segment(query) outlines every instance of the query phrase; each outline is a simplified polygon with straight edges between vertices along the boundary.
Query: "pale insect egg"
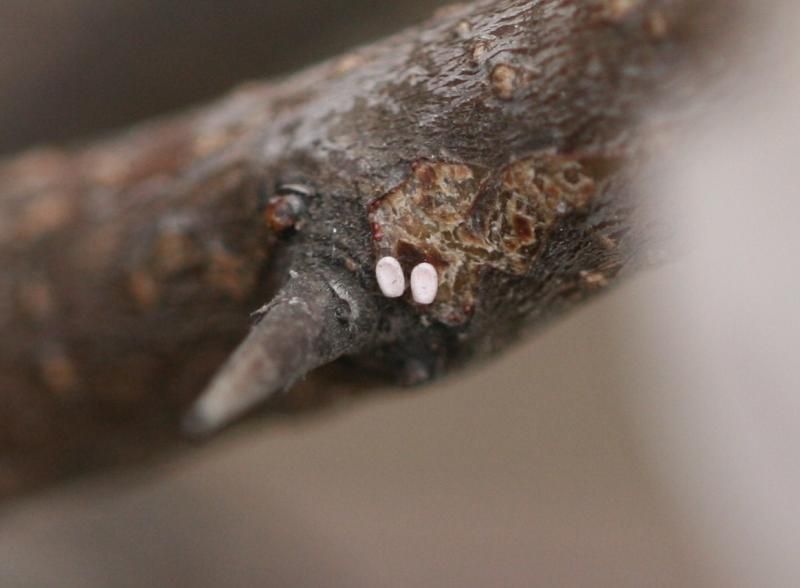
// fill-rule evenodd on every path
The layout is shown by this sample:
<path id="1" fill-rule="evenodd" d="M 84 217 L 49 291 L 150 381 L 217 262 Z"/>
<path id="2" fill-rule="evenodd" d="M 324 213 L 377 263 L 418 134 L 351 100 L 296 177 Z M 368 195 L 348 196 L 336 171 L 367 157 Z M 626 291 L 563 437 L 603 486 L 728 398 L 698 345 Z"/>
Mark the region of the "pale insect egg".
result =
<path id="1" fill-rule="evenodd" d="M 435 300 L 438 289 L 438 273 L 434 266 L 429 263 L 421 263 L 412 270 L 411 277 L 411 290 L 414 301 L 420 304 L 430 304 Z"/>
<path id="2" fill-rule="evenodd" d="M 381 291 L 386 297 L 392 298 L 401 297 L 405 289 L 405 279 L 402 268 L 398 260 L 393 257 L 388 256 L 380 259 L 376 266 L 376 278 Z"/>

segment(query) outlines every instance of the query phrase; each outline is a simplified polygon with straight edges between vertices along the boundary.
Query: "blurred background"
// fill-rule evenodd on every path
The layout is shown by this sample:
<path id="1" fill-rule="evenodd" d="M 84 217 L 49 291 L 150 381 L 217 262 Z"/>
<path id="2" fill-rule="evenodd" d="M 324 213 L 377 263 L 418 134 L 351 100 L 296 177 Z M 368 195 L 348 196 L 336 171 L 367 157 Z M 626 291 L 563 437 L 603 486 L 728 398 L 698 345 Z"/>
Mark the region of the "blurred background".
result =
<path id="1" fill-rule="evenodd" d="M 642 193 L 684 213 L 681 238 L 691 253 L 675 263 L 644 273 L 489 364 L 421 389 L 369 397 L 338 410 L 300 419 L 276 418 L 229 436 L 189 456 L 148 470 L 81 482 L 0 510 L 0 585 L 4 588 L 52 587 L 249 586 L 796 586 L 800 580 L 798 353 L 800 278 L 797 270 L 799 197 L 793 170 L 800 147 L 800 57 L 793 45 L 800 23 L 792 3 L 765 2 L 766 29 L 754 28 L 757 50 L 741 59 L 742 81 L 689 133 L 673 161 L 659 161 Z M 373 3 L 360 0 L 251 1 L 61 0 L 57 2 L 2 1 L 0 11 L 0 152 L 44 141 L 72 141 L 215 96 L 240 80 L 279 74 L 422 19 L 437 7 L 430 0 Z"/>

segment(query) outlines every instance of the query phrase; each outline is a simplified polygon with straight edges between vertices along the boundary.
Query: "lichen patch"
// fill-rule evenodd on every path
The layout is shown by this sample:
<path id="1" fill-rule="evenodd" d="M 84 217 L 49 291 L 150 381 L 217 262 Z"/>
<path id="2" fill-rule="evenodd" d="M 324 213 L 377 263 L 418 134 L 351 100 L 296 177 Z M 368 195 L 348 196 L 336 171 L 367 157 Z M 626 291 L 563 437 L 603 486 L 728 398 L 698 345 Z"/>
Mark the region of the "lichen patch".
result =
<path id="1" fill-rule="evenodd" d="M 64 400 L 68 400 L 75 395 L 79 386 L 79 382 L 78 373 L 75 365 L 62 349 L 55 348 L 42 355 L 39 365 L 41 378 L 49 390 L 54 394 Z"/>
<path id="2" fill-rule="evenodd" d="M 605 7 L 606 16 L 613 21 L 619 21 L 625 18 L 641 6 L 641 0 L 607 0 Z"/>
<path id="3" fill-rule="evenodd" d="M 158 232 L 152 244 L 152 262 L 155 272 L 162 276 L 172 276 L 202 265 L 204 261 L 204 254 L 196 237 L 193 233 L 193 219 L 184 217 L 170 217 L 165 219 L 158 228 Z"/>
<path id="4" fill-rule="evenodd" d="M 651 37 L 660 40 L 665 38 L 669 32 L 670 24 L 663 12 L 657 10 L 649 14 L 645 21 L 646 30 Z"/>
<path id="5" fill-rule="evenodd" d="M 142 270 L 135 270 L 128 275 L 128 286 L 130 294 L 136 303 L 138 308 L 142 310 L 148 310 L 153 307 L 157 303 L 159 296 L 159 290 L 157 282 L 152 275 Z"/>
<path id="6" fill-rule="evenodd" d="M 17 231 L 16 237 L 24 242 L 33 241 L 61 229 L 72 221 L 76 215 L 76 206 L 70 195 L 63 192 L 53 191 L 42 194 L 31 199 L 24 207 L 16 227 Z"/>
<path id="7" fill-rule="evenodd" d="M 509 65 L 500 63 L 492 69 L 490 76 L 490 80 L 492 91 L 496 97 L 502 100 L 511 100 L 518 85 L 518 73 L 516 69 Z"/>
<path id="8" fill-rule="evenodd" d="M 43 278 L 34 278 L 21 284 L 17 294 L 18 304 L 20 308 L 28 318 L 36 322 L 43 322 L 52 317 L 55 311 L 55 302 L 51 286 Z"/>
<path id="9" fill-rule="evenodd" d="M 350 53 L 340 58 L 334 65 L 334 71 L 336 76 L 342 76 L 360 67 L 366 63 L 366 58 L 362 55 L 358 53 Z"/>
<path id="10" fill-rule="evenodd" d="M 540 153 L 492 171 L 460 163 L 420 161 L 413 164 L 411 173 L 406 180 L 372 204 L 370 215 L 377 258 L 390 255 L 399 260 L 407 276 L 414 266 L 427 262 L 434 266 L 439 276 L 439 287 L 436 300 L 426 311 L 445 324 L 455 325 L 465 322 L 473 310 L 482 273 L 490 268 L 513 275 L 525 275 L 533 267 L 551 228 L 561 217 L 585 208 L 597 191 L 597 179 L 592 167 L 576 159 L 549 153 Z"/>
<path id="11" fill-rule="evenodd" d="M 489 49 L 489 42 L 486 40 L 478 40 L 472 45 L 470 54 L 472 61 L 476 62 L 476 63 L 480 62 L 481 58 L 486 54 Z"/>
<path id="12" fill-rule="evenodd" d="M 241 302 L 250 294 L 254 286 L 253 280 L 254 274 L 250 265 L 245 259 L 232 253 L 220 243 L 215 243 L 211 248 L 207 273 L 207 279 L 210 286 L 226 295 L 231 299 Z"/>

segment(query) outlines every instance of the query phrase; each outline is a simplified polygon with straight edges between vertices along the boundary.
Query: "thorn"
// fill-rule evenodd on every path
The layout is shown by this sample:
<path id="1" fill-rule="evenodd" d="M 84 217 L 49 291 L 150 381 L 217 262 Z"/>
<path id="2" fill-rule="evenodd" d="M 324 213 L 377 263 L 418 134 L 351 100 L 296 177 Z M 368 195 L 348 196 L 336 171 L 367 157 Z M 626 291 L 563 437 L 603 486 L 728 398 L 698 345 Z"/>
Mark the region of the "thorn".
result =
<path id="1" fill-rule="evenodd" d="M 255 314 L 256 320 L 249 334 L 218 372 L 182 421 L 183 431 L 192 436 L 204 436 L 230 423 L 270 398 L 284 391 L 310 371 L 343 355 L 357 350 L 370 339 L 375 321 L 366 293 L 347 274 L 331 276 L 316 272 L 295 273 L 273 300 Z"/>

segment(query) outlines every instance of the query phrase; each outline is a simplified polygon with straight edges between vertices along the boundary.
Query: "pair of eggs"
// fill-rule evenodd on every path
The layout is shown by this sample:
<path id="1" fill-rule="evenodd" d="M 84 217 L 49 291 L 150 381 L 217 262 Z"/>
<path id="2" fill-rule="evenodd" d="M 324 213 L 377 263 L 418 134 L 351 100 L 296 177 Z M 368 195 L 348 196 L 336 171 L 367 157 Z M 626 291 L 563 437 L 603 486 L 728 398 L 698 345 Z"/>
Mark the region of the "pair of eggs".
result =
<path id="1" fill-rule="evenodd" d="M 413 300 L 417 303 L 425 305 L 430 304 L 435 300 L 438 289 L 438 273 L 434 266 L 429 263 L 425 262 L 414 266 L 410 276 L 410 286 Z M 395 257 L 388 256 L 380 259 L 376 266 L 376 278 L 381 291 L 386 297 L 393 298 L 402 296 L 406 288 L 405 275 L 399 262 Z"/>

